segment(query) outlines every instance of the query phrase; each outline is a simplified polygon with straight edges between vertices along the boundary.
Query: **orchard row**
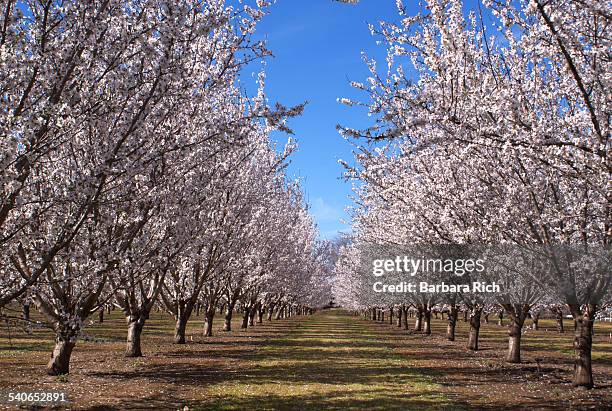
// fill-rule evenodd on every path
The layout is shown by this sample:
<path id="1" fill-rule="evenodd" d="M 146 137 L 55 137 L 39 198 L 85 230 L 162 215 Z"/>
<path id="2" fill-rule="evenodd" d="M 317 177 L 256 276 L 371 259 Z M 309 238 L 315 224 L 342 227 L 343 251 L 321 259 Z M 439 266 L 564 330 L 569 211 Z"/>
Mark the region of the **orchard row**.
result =
<path id="1" fill-rule="evenodd" d="M 321 304 L 319 256 L 326 246 L 316 243 L 316 227 L 308 212 L 299 185 L 284 173 L 295 144 L 291 142 L 279 150 L 269 137 L 272 131 L 288 131 L 284 120 L 300 113 L 303 107 L 269 106 L 264 91 L 264 72 L 251 85 L 241 82 L 243 69 L 270 55 L 264 44 L 252 39 L 257 25 L 266 12 L 267 2 L 240 2 L 232 6 L 223 1 L 128 1 L 120 0 L 19 2 L 8 0 L 0 13 L 0 132 L 3 138 L 0 154 L 2 196 L 0 206 L 0 306 L 8 316 L 19 303 L 27 307 L 31 301 L 54 329 L 56 342 L 48 368 L 49 375 L 68 373 L 70 356 L 88 317 L 110 305 L 122 308 L 127 322 L 127 356 L 142 356 L 140 336 L 153 306 L 162 307 L 176 319 L 175 342 L 185 344 L 185 328 L 196 306 L 205 310 L 207 335 L 211 335 L 214 312 L 224 305 L 228 327 L 235 307 L 252 315 L 263 310 L 283 312 Z"/>
<path id="2" fill-rule="evenodd" d="M 583 2 L 574 0 L 484 1 L 482 6 L 456 0 L 429 0 L 419 15 L 411 15 L 399 0 L 400 22 L 375 25 L 372 30 L 388 48 L 383 72 L 375 60 L 367 60 L 371 75 L 364 83 L 355 82 L 353 86 L 367 96 L 363 102 L 343 99 L 344 104 L 366 106 L 376 123 L 364 130 L 340 128 L 347 138 L 356 141 L 356 164 L 345 163 L 347 177 L 356 180 L 352 243 L 344 247 L 336 268 L 338 279 L 335 292 L 338 304 L 358 310 L 413 308 L 427 326 L 432 310 L 446 310 L 449 314 L 449 336 L 452 340 L 458 310 L 468 310 L 471 327 L 469 349 L 478 349 L 478 332 L 481 316 L 491 310 L 503 310 L 509 321 L 509 362 L 520 362 L 520 341 L 526 317 L 537 317 L 540 307 L 571 314 L 576 323 L 574 385 L 593 387 L 591 360 L 593 322 L 612 303 L 612 140 L 610 135 L 612 71 L 609 5 L 604 1 Z M 373 247 L 379 250 L 416 246 L 422 251 L 436 247 L 495 248 L 496 270 L 484 270 L 483 276 L 500 284 L 500 293 L 435 293 L 408 294 L 403 301 L 372 292 L 372 260 L 403 254 L 371 256 Z M 419 275 L 418 281 L 453 283 L 451 279 Z M 459 258 L 480 257 L 470 253 Z"/>

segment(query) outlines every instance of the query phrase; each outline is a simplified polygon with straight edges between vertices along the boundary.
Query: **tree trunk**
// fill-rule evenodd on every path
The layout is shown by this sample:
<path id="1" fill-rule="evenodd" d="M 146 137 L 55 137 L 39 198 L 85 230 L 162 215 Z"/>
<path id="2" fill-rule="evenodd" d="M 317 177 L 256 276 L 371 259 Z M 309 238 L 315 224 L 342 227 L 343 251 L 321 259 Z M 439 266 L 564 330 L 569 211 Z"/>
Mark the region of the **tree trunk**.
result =
<path id="1" fill-rule="evenodd" d="M 215 307 L 211 307 L 213 308 L 207 308 L 205 312 L 204 331 L 204 336 L 209 337 L 213 335 L 212 328 L 213 330 L 213 323 L 215 312 Z"/>
<path id="2" fill-rule="evenodd" d="M 467 346 L 467 348 L 473 351 L 477 351 L 478 349 L 480 321 L 481 314 L 482 312 L 482 308 L 474 308 L 470 317 L 470 328 Z"/>
<path id="3" fill-rule="evenodd" d="M 498 325 L 503 327 L 504 323 L 503 321 L 504 319 L 503 311 L 499 311 L 498 316 Z"/>
<path id="4" fill-rule="evenodd" d="M 254 306 L 249 310 L 249 323 L 248 325 L 252 327 L 254 326 L 254 318 L 256 314 L 257 310 L 257 308 L 258 307 Z"/>
<path id="5" fill-rule="evenodd" d="M 404 329 L 407 330 L 409 329 L 408 320 L 408 307 L 404 307 L 402 311 L 403 311 L 403 319 L 402 317 L 403 324 L 402 324 Z"/>
<path id="6" fill-rule="evenodd" d="M 274 304 L 271 304 L 268 308 L 267 320 L 270 321 L 272 321 L 272 319 L 274 308 Z"/>
<path id="7" fill-rule="evenodd" d="M 448 323 L 447 328 L 447 338 L 450 342 L 455 340 L 455 332 L 458 313 L 458 309 L 457 308 L 453 306 L 448 313 L 447 318 Z"/>
<path id="8" fill-rule="evenodd" d="M 426 335 L 431 335 L 431 310 L 430 308 L 426 308 L 423 312 L 423 333 Z"/>
<path id="9" fill-rule="evenodd" d="M 400 328 L 402 327 L 403 309 L 402 307 L 399 307 L 397 311 L 397 327 Z"/>
<path id="10" fill-rule="evenodd" d="M 275 319 L 278 320 L 281 318 L 282 311 L 284 307 L 282 305 L 278 310 L 276 314 Z"/>
<path id="11" fill-rule="evenodd" d="M 506 362 L 511 363 L 521 363 L 521 344 L 522 330 L 526 319 L 529 314 L 530 306 L 526 304 L 501 304 L 507 314 L 511 322 L 510 322 L 508 330 L 508 349 L 506 357 Z"/>
<path id="12" fill-rule="evenodd" d="M 390 307 L 389 318 L 389 324 L 391 325 L 393 324 L 394 312 L 394 311 L 393 307 Z"/>
<path id="13" fill-rule="evenodd" d="M 128 321 L 128 329 L 126 349 L 125 353 L 125 357 L 142 357 L 143 355 L 141 349 L 141 336 L 144 325 L 144 319 L 140 318 L 136 319 L 129 318 Z"/>
<path id="14" fill-rule="evenodd" d="M 74 341 L 57 339 L 51 358 L 47 366 L 47 374 L 50 375 L 55 376 L 69 373 L 70 358 L 73 349 L 75 345 Z"/>
<path id="15" fill-rule="evenodd" d="M 104 321 L 104 307 L 101 307 L 99 310 L 98 315 L 98 319 L 99 323 L 103 323 Z"/>
<path id="16" fill-rule="evenodd" d="M 231 323 L 233 315 L 233 310 L 235 303 L 231 303 L 233 304 L 228 304 L 227 307 L 224 322 L 223 331 L 231 331 Z"/>
<path id="17" fill-rule="evenodd" d="M 465 310 L 463 313 L 463 322 L 467 322 L 468 320 L 468 310 Z"/>
<path id="18" fill-rule="evenodd" d="M 559 310 L 557 311 L 556 312 L 556 321 L 557 329 L 558 333 L 564 333 L 563 310 Z"/>
<path id="19" fill-rule="evenodd" d="M 419 332 L 422 331 L 423 326 L 422 322 L 423 318 L 423 312 L 421 308 L 418 308 L 417 310 L 415 323 L 414 330 Z"/>
<path id="20" fill-rule="evenodd" d="M 23 318 L 25 321 L 29 321 L 30 319 L 30 304 L 28 303 L 22 305 L 22 314 Z"/>
<path id="21" fill-rule="evenodd" d="M 535 330 L 539 330 L 539 318 L 540 314 L 538 313 L 534 315 L 532 315 L 532 329 Z"/>
<path id="22" fill-rule="evenodd" d="M 258 307 L 257 312 L 257 322 L 258 324 L 262 324 L 263 322 L 264 309 L 263 305 L 260 304 Z"/>
<path id="23" fill-rule="evenodd" d="M 248 325 L 249 315 L 250 310 L 247 308 L 245 308 L 243 313 L 243 317 L 241 327 L 243 329 L 247 329 Z"/>
<path id="24" fill-rule="evenodd" d="M 596 306 L 589 303 L 584 313 L 580 313 L 580 307 L 570 307 L 572 314 L 576 320 L 577 325 L 577 329 L 575 333 L 573 346 L 575 351 L 574 362 L 574 376 L 573 385 L 589 389 L 593 388 L 594 384 L 592 374 L 591 354 L 592 350 L 593 321 L 595 316 Z"/>
<path id="25" fill-rule="evenodd" d="M 518 324 L 519 320 L 515 319 L 510 326 L 508 331 L 509 337 L 509 346 L 506 358 L 506 361 L 510 363 L 521 363 L 521 342 L 522 324 Z"/>
<path id="26" fill-rule="evenodd" d="M 176 319 L 174 343 L 179 344 L 185 344 L 186 340 L 185 339 L 185 335 L 187 322 L 187 318 L 185 315 L 181 315 Z"/>

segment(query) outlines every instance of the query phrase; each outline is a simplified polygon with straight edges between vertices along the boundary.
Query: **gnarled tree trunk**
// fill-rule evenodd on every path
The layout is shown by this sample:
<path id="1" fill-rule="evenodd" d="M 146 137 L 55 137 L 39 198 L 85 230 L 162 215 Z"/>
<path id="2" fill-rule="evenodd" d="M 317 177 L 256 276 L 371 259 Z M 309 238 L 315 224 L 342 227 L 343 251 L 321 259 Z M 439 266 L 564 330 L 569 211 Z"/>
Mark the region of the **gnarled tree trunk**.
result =
<path id="1" fill-rule="evenodd" d="M 594 386 L 592 371 L 591 357 L 592 347 L 593 324 L 597 307 L 593 304 L 588 304 L 583 313 L 578 305 L 570 305 L 570 309 L 576 321 L 576 328 L 573 345 L 575 353 L 574 358 L 574 374 L 573 385 L 590 389 Z"/>
<path id="2" fill-rule="evenodd" d="M 47 365 L 47 374 L 55 376 L 69 373 L 70 358 L 80 332 L 80 328 L 76 328 L 71 324 L 63 321 L 60 319 L 54 323 L 54 327 L 56 334 L 56 342 L 50 360 Z"/>
<path id="3" fill-rule="evenodd" d="M 415 322 L 414 331 L 418 331 L 418 332 L 422 331 L 423 327 L 423 311 L 421 307 L 418 307 L 417 309 L 416 318 Z"/>
<path id="4" fill-rule="evenodd" d="M 516 319 L 510 324 L 508 333 L 509 335 L 509 346 L 506 358 L 506 361 L 510 363 L 521 363 L 521 339 L 522 325 L 517 324 Z"/>
<path id="5" fill-rule="evenodd" d="M 187 321 L 187 316 L 183 314 L 181 316 L 180 314 L 176 320 L 174 342 L 177 344 L 185 344 L 186 342 L 185 336 Z"/>
<path id="6" fill-rule="evenodd" d="M 482 307 L 476 307 L 471 310 L 470 321 L 470 327 L 468 339 L 467 348 L 474 351 L 478 350 L 480 322 L 482 311 Z"/>
<path id="7" fill-rule="evenodd" d="M 47 365 L 47 374 L 54 376 L 61 375 L 69 373 L 69 369 L 71 354 L 76 343 L 75 341 L 67 339 L 57 338 L 55 346 L 51 358 Z"/>
<path id="8" fill-rule="evenodd" d="M 213 335 L 213 326 L 214 316 L 216 312 L 214 305 L 213 307 L 207 307 L 205 314 L 204 329 L 204 336 L 209 337 Z"/>
<path id="9" fill-rule="evenodd" d="M 142 331 L 144 327 L 145 318 L 139 317 L 127 317 L 128 325 L 128 331 L 126 345 L 125 357 L 139 357 L 143 356 L 141 346 L 141 337 Z"/>
<path id="10" fill-rule="evenodd" d="M 186 340 L 185 335 L 187 323 L 195 306 L 195 302 L 191 300 L 186 301 L 184 300 L 179 300 L 176 307 L 175 317 L 176 321 L 175 328 L 175 333 L 174 342 L 177 344 L 185 344 Z"/>
<path id="11" fill-rule="evenodd" d="M 502 305 L 508 316 L 511 321 L 508 328 L 508 349 L 506 357 L 506 361 L 510 363 L 521 363 L 521 340 L 524 323 L 529 313 L 531 306 L 527 304 L 512 304 L 508 303 Z"/>

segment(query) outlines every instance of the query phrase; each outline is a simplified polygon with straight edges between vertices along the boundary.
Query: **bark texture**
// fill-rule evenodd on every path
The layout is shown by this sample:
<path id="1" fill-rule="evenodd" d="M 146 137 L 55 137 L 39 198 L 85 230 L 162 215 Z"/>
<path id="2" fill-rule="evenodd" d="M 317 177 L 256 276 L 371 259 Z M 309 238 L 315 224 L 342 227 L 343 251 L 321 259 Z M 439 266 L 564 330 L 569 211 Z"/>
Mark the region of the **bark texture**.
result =
<path id="1" fill-rule="evenodd" d="M 69 373 L 69 369 L 71 354 L 75 345 L 75 341 L 65 340 L 61 340 L 57 339 L 51 358 L 47 366 L 47 374 L 54 376 L 61 375 Z"/>

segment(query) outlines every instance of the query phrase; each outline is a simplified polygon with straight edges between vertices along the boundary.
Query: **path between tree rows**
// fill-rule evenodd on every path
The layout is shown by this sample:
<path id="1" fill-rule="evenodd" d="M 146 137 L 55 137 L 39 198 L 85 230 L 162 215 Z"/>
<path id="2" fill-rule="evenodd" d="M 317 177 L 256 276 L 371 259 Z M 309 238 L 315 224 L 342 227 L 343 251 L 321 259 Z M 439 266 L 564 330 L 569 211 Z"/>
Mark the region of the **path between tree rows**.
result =
<path id="1" fill-rule="evenodd" d="M 215 407 L 249 409 L 311 409 L 315 410 L 356 408 L 372 410 L 439 408 L 448 408 L 450 402 L 438 392 L 440 387 L 429 378 L 413 371 L 404 358 L 396 352 L 389 343 L 389 335 L 378 325 L 369 323 L 338 310 L 322 311 L 307 318 L 302 317 L 300 323 L 285 335 L 268 341 L 254 359 L 254 367 L 247 370 L 233 382 L 234 389 L 244 393 L 244 398 L 238 399 L 234 396 L 222 397 L 215 403 Z"/>

